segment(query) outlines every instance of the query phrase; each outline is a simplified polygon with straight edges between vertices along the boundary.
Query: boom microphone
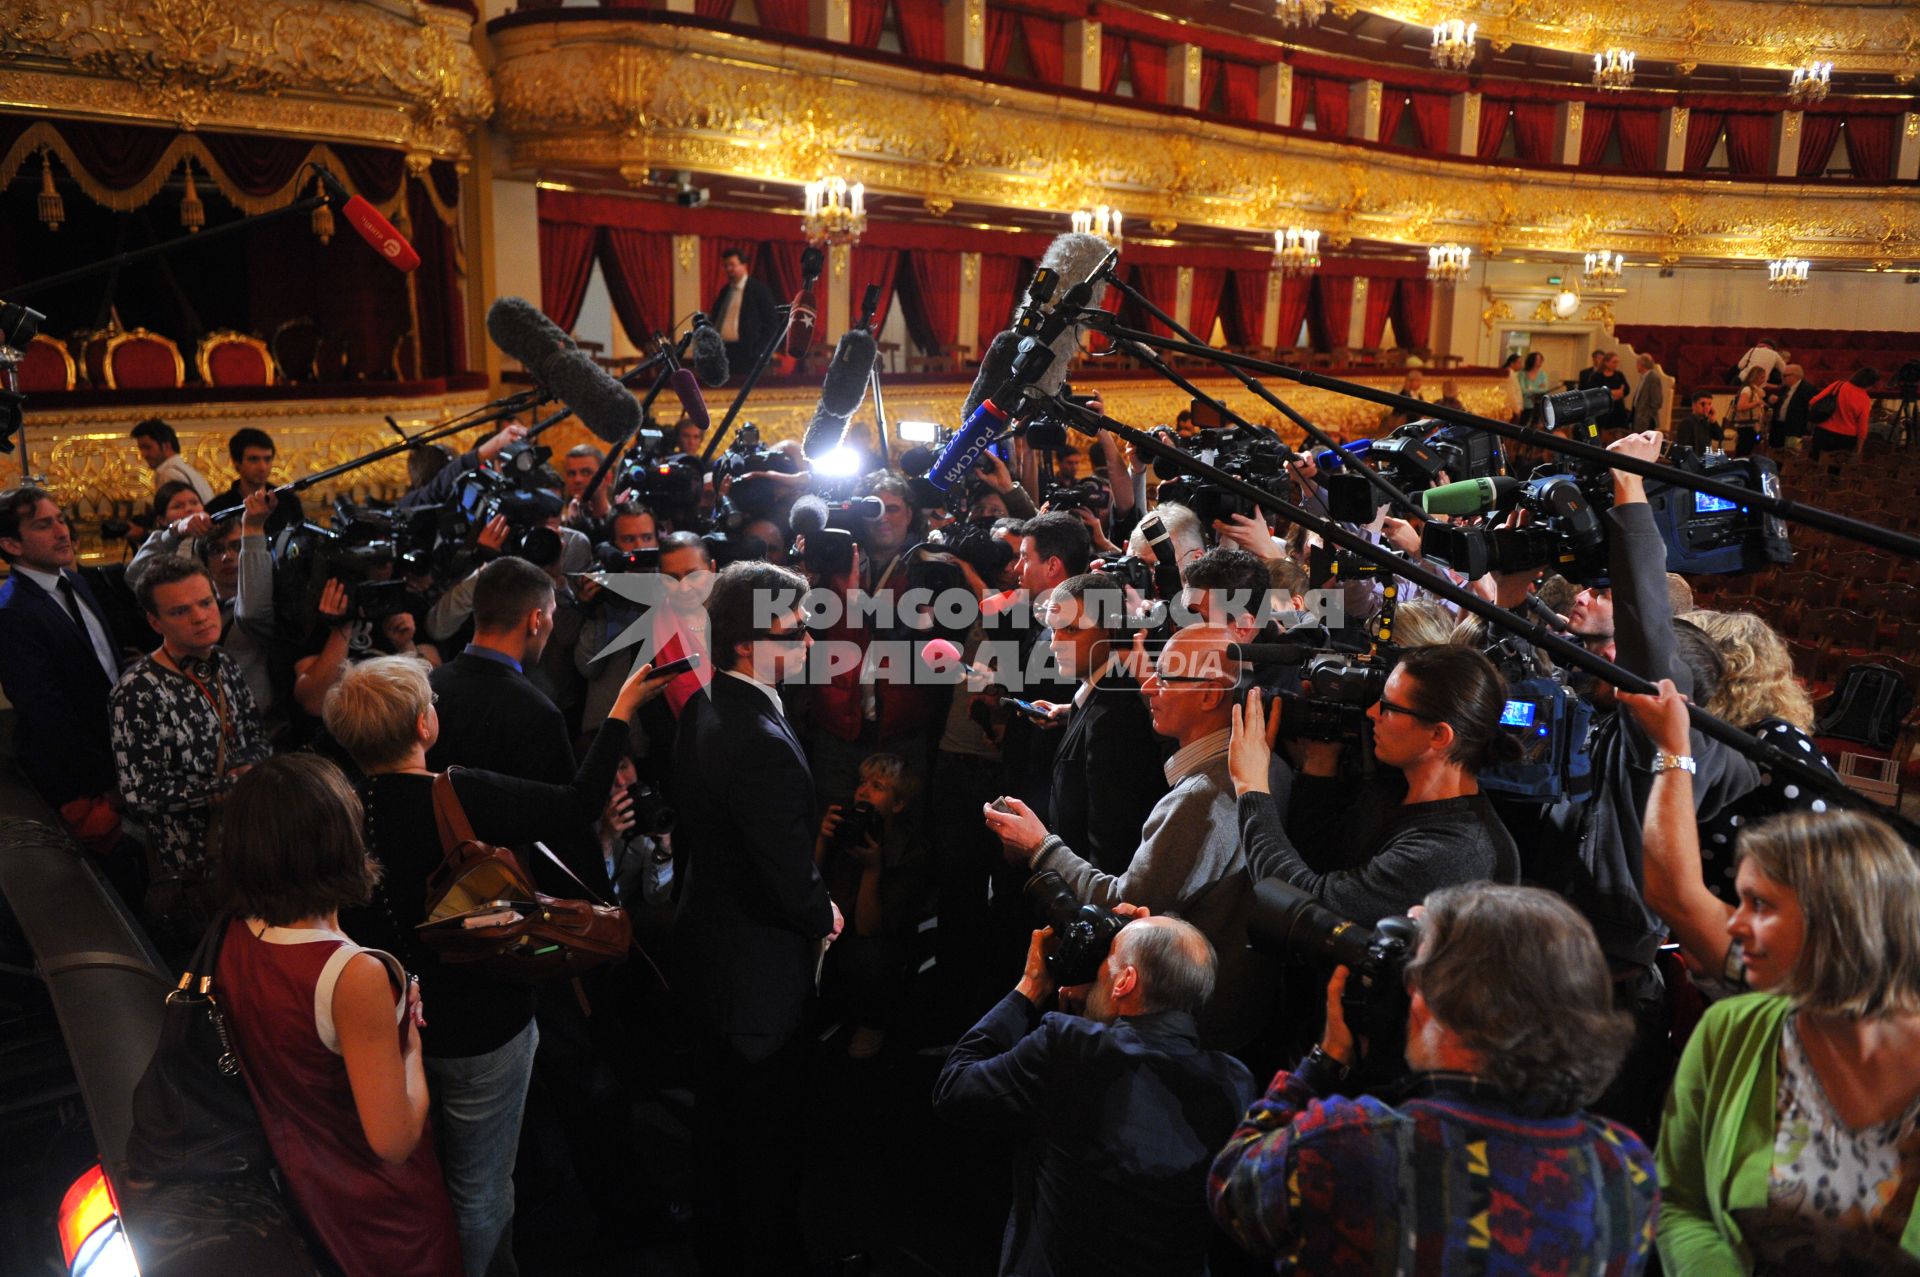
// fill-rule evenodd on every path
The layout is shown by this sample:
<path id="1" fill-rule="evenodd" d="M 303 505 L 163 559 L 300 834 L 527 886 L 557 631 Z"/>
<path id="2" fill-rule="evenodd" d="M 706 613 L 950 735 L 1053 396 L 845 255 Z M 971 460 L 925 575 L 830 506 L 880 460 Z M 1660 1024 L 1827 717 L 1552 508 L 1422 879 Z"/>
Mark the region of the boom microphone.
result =
<path id="1" fill-rule="evenodd" d="M 594 435 L 608 444 L 621 444 L 641 423 L 640 401 L 576 346 L 570 338 L 529 302 L 512 296 L 496 300 L 488 310 L 487 329 L 497 348 L 519 360 L 545 389 L 568 405 Z"/>
<path id="2" fill-rule="evenodd" d="M 1425 514 L 1475 515 L 1507 506 L 1521 485 L 1517 478 L 1497 476 L 1463 480 L 1427 489 L 1419 495 Z"/>
<path id="3" fill-rule="evenodd" d="M 803 450 L 808 459 L 816 460 L 833 451 L 843 439 L 851 417 L 860 407 L 878 354 L 877 341 L 864 327 L 853 327 L 841 337 L 824 377 L 818 406 L 805 432 Z"/>
<path id="4" fill-rule="evenodd" d="M 702 315 L 696 315 L 688 361 L 702 384 L 711 387 L 719 387 L 727 381 L 731 374 L 724 341 L 716 328 Z"/>
<path id="5" fill-rule="evenodd" d="M 421 260 L 416 250 L 368 201 L 358 194 L 350 195 L 341 180 L 324 166 L 314 164 L 314 170 L 326 191 L 329 201 L 340 206 L 341 213 L 357 234 L 391 265 L 403 272 L 411 272 L 419 266 Z"/>

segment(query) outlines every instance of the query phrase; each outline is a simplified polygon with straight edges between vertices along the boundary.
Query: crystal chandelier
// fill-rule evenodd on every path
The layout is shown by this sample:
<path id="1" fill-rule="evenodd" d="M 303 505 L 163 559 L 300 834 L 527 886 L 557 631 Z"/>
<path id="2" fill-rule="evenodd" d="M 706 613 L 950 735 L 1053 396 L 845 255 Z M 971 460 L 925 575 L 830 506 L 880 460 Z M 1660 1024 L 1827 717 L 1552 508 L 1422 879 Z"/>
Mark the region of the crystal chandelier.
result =
<path id="1" fill-rule="evenodd" d="M 1122 216 L 1119 210 L 1103 204 L 1090 209 L 1081 209 L 1071 213 L 1071 226 L 1074 233 L 1095 235 L 1116 247 L 1120 245 L 1122 238 Z"/>
<path id="2" fill-rule="evenodd" d="M 1770 290 L 1787 293 L 1798 293 L 1804 289 L 1808 280 L 1810 264 L 1806 259 L 1784 258 L 1767 262 Z"/>
<path id="3" fill-rule="evenodd" d="M 1624 254 L 1603 250 L 1587 252 L 1584 256 L 1583 277 L 1590 282 L 1601 284 L 1615 282 L 1621 274 L 1624 266 Z"/>
<path id="4" fill-rule="evenodd" d="M 1276 0 L 1276 17 L 1284 24 L 1290 27 L 1312 26 L 1318 21 L 1325 9 L 1325 0 Z"/>
<path id="5" fill-rule="evenodd" d="M 1470 267 L 1471 248 L 1463 245 L 1448 243 L 1429 247 L 1427 278 L 1445 286 L 1451 286 L 1466 276 Z"/>
<path id="6" fill-rule="evenodd" d="M 1449 70 L 1465 70 L 1474 60 L 1477 25 L 1456 18 L 1443 21 L 1433 26 L 1430 56 L 1434 65 Z"/>
<path id="7" fill-rule="evenodd" d="M 1274 250 L 1272 266 L 1286 276 L 1309 274 L 1320 266 L 1319 245 L 1322 232 L 1299 227 L 1274 230 Z"/>
<path id="8" fill-rule="evenodd" d="M 1828 96 L 1833 63 L 1815 60 L 1793 70 L 1788 95 L 1793 104 L 1800 105 L 1822 101 Z"/>
<path id="9" fill-rule="evenodd" d="M 857 243 L 866 230 L 867 218 L 864 203 L 864 185 L 859 183 L 849 184 L 840 177 L 827 177 L 806 184 L 803 229 L 807 241 L 814 246 L 834 246 Z"/>
<path id="10" fill-rule="evenodd" d="M 1615 47 L 1611 47 L 1594 55 L 1594 66 L 1592 82 L 1595 87 L 1614 90 L 1625 90 L 1631 86 L 1634 74 L 1635 52 Z"/>

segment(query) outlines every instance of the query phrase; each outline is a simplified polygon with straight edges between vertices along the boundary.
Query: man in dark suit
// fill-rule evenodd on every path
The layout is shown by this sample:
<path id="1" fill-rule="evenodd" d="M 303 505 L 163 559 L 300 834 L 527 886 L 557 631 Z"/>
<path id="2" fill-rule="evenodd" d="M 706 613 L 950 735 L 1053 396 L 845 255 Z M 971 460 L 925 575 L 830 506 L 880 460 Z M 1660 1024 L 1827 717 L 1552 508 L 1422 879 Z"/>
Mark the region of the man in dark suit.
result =
<path id="1" fill-rule="evenodd" d="M 117 779 L 110 738 L 109 696 L 120 675 L 120 661 L 102 605 L 77 571 L 72 533 L 54 495 L 36 486 L 22 486 L 0 493 L 0 555 L 11 564 L 11 574 L 0 586 L 0 683 L 16 715 L 15 756 L 32 783 L 80 843 L 102 852 L 119 842 Z"/>
<path id="2" fill-rule="evenodd" d="M 439 704 L 440 736 L 427 761 L 435 772 L 454 765 L 480 768 L 521 778 L 563 785 L 571 781 L 576 764 L 562 711 L 526 677 L 526 670 L 538 662 L 553 631 L 556 600 L 551 576 L 525 559 L 503 557 L 487 563 L 476 576 L 473 593 L 474 637 L 459 655 L 433 671 L 430 679 Z"/>
<path id="3" fill-rule="evenodd" d="M 1772 394 L 1769 407 L 1769 446 L 1775 449 L 1783 447 L 1788 439 L 1805 436 L 1809 429 L 1808 406 L 1814 395 L 1814 389 L 1805 381 L 1803 368 L 1797 364 L 1788 364 L 1783 367 L 1781 387 Z"/>
<path id="4" fill-rule="evenodd" d="M 746 252 L 739 248 L 729 248 L 721 255 L 728 282 L 716 296 L 708 312 L 726 345 L 726 352 L 733 379 L 739 379 L 750 369 L 773 334 L 778 321 L 777 304 L 770 288 L 763 282 L 751 276 Z"/>
<path id="5" fill-rule="evenodd" d="M 1058 708 L 1068 719 L 1054 757 L 1050 802 L 1051 828 L 1103 872 L 1117 876 L 1124 873 L 1138 847 L 1144 821 L 1167 789 L 1164 768 L 1165 755 L 1137 681 L 1115 662 L 1114 637 L 1125 629 L 1126 599 L 1121 585 L 1110 578 L 1091 573 L 1070 578 L 1051 592 L 1045 613 L 1051 650 L 1063 673 L 1080 681 L 1070 706 Z"/>
<path id="6" fill-rule="evenodd" d="M 707 600 L 709 644 L 716 670 L 711 685 L 682 712 L 673 752 L 679 820 L 673 835 L 685 884 L 677 930 L 683 941 L 681 986 L 701 1031 L 694 1140 L 696 1248 L 704 1273 L 774 1274 L 797 1270 L 806 1260 L 799 1206 L 807 1038 L 799 1031 L 825 944 L 839 933 L 843 921 L 814 865 L 814 786 L 806 758 L 776 685 L 805 668 L 810 641 L 801 604 L 807 581 L 794 572 L 760 561 L 742 561 L 721 571 Z"/>
<path id="7" fill-rule="evenodd" d="M 969 1127 L 1024 1135 L 999 1272 L 1031 1277 L 1074 1272 L 1152 1275 L 1204 1273 L 1212 1230 L 1202 1198 L 1208 1167 L 1255 1093 L 1248 1069 L 1228 1054 L 1200 1049 L 1195 1018 L 1214 986 L 1216 957 L 1207 939 L 1192 925 L 1172 918 L 1136 917 L 1119 932 L 1087 992 L 1084 1016 L 1041 1012 L 1054 991 L 1044 932 L 1035 932 L 1021 982 L 956 1045 L 939 1076 L 933 1098 L 937 1113 Z"/>

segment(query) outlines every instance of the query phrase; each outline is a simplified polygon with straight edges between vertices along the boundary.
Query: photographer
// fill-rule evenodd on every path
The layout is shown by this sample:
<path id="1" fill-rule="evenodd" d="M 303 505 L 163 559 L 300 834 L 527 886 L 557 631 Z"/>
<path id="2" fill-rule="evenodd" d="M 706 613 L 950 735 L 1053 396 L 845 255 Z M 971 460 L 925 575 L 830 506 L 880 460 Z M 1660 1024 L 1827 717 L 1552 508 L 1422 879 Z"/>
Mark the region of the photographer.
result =
<path id="1" fill-rule="evenodd" d="M 1028 1277 L 1075 1274 L 1205 1275 L 1210 1231 L 1200 1202 L 1207 1164 L 1254 1090 L 1246 1067 L 1222 1052 L 1201 1050 L 1194 1020 L 1209 999 L 1215 979 L 1215 953 L 1204 935 L 1187 923 L 1121 907 L 1138 915 L 1120 929 L 1086 994 L 1084 1016 L 1041 1011 L 1055 989 L 1049 970 L 1051 928 L 1034 932 L 1020 983 L 955 1046 L 934 1087 L 933 1108 L 945 1118 L 970 1127 L 982 1124 L 1027 1137 L 1015 1168 L 1014 1198 L 998 1271 Z"/>
<path id="2" fill-rule="evenodd" d="M 1258 878 L 1278 877 L 1315 896 L 1330 910 L 1364 924 L 1405 911 L 1436 888 L 1484 879 L 1517 884 L 1521 865 L 1516 844 L 1479 789 L 1477 775 L 1507 740 L 1498 725 L 1505 703 L 1505 684 L 1487 657 L 1461 646 L 1418 648 L 1403 655 L 1370 709 L 1376 760 L 1402 774 L 1404 789 L 1395 800 L 1391 781 L 1363 794 L 1336 776 L 1340 744 L 1307 740 L 1301 769 L 1294 779 L 1290 805 L 1319 817 L 1325 832 L 1303 853 L 1290 839 L 1270 790 L 1272 742 L 1281 726 L 1282 703 L 1263 721 L 1261 694 L 1251 691 L 1244 709 L 1234 706 L 1231 767 L 1248 863 Z"/>
<path id="3" fill-rule="evenodd" d="M 1348 972 L 1340 967 L 1329 986 L 1323 1040 L 1296 1069 L 1279 1073 L 1265 1097 L 1254 1104 L 1213 1165 L 1208 1190 L 1215 1217 L 1243 1248 L 1297 1274 L 1416 1271 L 1428 1277 L 1500 1271 L 1637 1274 L 1647 1265 L 1658 1198 L 1651 1153 L 1629 1130 L 1580 1111 L 1604 1087 L 1624 1052 L 1631 1028 L 1613 1008 L 1607 968 L 1590 928 L 1564 901 L 1539 889 L 1477 884 L 1438 891 L 1426 901 L 1417 951 L 1407 967 L 1406 1063 L 1415 1071 L 1410 1100 L 1395 1108 L 1375 1098 L 1344 1099 L 1337 1090 L 1360 1053 L 1342 1012 Z"/>

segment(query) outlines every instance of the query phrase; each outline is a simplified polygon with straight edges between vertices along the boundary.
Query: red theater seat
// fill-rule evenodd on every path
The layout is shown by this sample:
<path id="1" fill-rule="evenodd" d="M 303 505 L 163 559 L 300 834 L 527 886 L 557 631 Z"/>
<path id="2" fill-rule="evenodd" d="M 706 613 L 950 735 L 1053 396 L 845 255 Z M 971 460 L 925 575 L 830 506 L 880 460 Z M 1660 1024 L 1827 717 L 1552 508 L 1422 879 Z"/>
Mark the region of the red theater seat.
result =
<path id="1" fill-rule="evenodd" d="M 137 329 L 112 336 L 106 343 L 102 362 L 106 386 L 110 389 L 149 389 L 178 387 L 184 384 L 185 368 L 177 345 L 168 338 L 144 329 Z"/>
<path id="2" fill-rule="evenodd" d="M 217 331 L 203 338 L 195 361 L 201 378 L 207 385 L 218 387 L 273 385 L 276 379 L 274 361 L 266 342 L 257 337 L 233 331 Z"/>
<path id="3" fill-rule="evenodd" d="M 29 394 L 74 389 L 77 381 L 77 366 L 72 356 L 61 342 L 45 333 L 38 333 L 29 342 L 17 371 L 20 392 Z"/>

